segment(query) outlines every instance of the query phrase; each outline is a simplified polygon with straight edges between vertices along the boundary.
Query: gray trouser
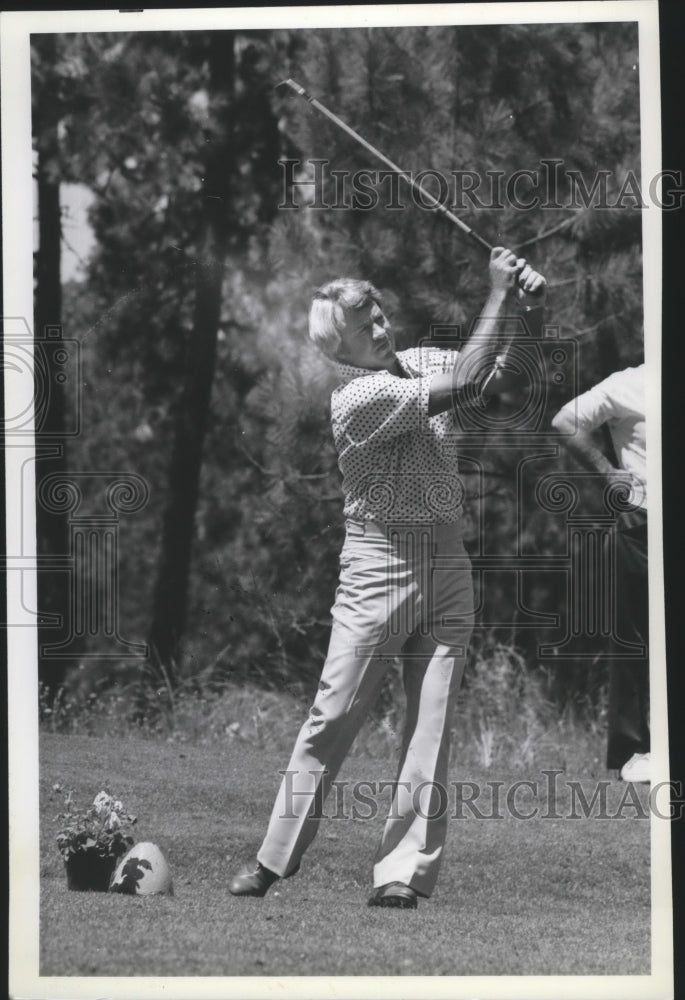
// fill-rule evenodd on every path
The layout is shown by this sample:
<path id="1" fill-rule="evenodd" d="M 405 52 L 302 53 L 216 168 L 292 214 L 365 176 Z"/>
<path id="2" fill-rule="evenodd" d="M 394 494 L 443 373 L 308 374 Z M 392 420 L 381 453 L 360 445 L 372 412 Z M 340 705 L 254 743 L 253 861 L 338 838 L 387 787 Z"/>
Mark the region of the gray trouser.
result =
<path id="1" fill-rule="evenodd" d="M 450 719 L 455 697 L 460 686 L 473 622 L 473 592 L 470 561 L 463 547 L 459 525 L 393 526 L 348 521 L 335 602 L 330 643 L 316 698 L 301 729 L 279 791 L 258 860 L 281 877 L 292 873 L 316 834 L 323 802 L 395 656 L 401 657 L 406 698 L 406 717 L 395 794 L 374 864 L 374 886 L 380 886 L 396 880 L 412 886 L 418 893 L 429 897 L 437 878 L 447 827 L 446 801 Z"/>

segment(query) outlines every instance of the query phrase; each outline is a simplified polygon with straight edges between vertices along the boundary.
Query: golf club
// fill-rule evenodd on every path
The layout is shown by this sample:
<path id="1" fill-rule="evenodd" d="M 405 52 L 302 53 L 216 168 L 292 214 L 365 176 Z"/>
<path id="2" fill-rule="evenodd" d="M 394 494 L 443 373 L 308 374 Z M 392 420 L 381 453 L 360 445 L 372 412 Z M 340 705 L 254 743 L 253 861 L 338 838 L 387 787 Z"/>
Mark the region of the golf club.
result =
<path id="1" fill-rule="evenodd" d="M 291 79 L 286 79 L 277 85 L 277 89 L 286 86 L 293 90 L 297 95 L 306 99 L 313 107 L 355 140 L 361 146 L 404 179 L 412 188 L 420 192 L 422 196 L 430 205 L 434 209 L 450 221 L 464 234 L 489 253 L 493 249 L 492 245 L 467 225 L 445 206 L 410 175 L 386 156 L 311 95 L 299 84 Z"/>

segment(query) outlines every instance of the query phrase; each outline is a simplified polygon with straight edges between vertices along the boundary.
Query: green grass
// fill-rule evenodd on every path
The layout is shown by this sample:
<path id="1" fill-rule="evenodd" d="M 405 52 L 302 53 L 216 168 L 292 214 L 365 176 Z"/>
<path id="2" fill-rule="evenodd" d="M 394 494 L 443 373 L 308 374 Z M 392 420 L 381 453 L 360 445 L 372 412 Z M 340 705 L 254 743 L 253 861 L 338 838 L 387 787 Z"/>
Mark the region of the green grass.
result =
<path id="1" fill-rule="evenodd" d="M 47 976 L 549 975 L 647 975 L 650 970 L 649 823 L 625 808 L 623 819 L 451 820 L 444 863 L 436 893 L 415 912 L 368 909 L 372 863 L 384 819 L 324 821 L 298 876 L 276 885 L 263 900 L 233 898 L 226 887 L 236 868 L 253 857 L 262 838 L 278 780 L 277 771 L 288 763 L 281 750 L 258 749 L 244 740 L 195 746 L 176 742 L 41 733 L 41 874 L 40 975 Z M 118 795 L 139 817 L 138 839 L 157 842 L 172 867 L 174 897 L 133 897 L 68 891 L 52 819 L 60 810 L 62 795 L 51 788 L 58 781 L 84 803 L 103 787 Z M 347 761 L 340 779 L 356 780 L 393 777 L 392 754 L 370 754 L 365 743 Z M 452 780 L 505 781 L 505 788 L 521 778 L 544 781 L 538 770 L 478 770 L 455 766 Z M 614 781 L 609 790 L 609 814 L 613 814 L 626 786 Z M 559 780 L 587 778 L 585 773 L 566 773 Z M 640 787 L 640 800 L 646 805 L 647 789 Z"/>

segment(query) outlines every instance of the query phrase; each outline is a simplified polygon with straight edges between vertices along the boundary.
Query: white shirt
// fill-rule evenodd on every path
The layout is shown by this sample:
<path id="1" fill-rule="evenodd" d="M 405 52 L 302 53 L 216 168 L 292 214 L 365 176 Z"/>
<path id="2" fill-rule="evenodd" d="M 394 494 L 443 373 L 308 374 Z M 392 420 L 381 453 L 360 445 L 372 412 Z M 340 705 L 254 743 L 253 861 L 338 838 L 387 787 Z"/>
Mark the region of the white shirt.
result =
<path id="1" fill-rule="evenodd" d="M 613 373 L 597 385 L 565 405 L 564 410 L 575 416 L 578 429 L 591 432 L 606 423 L 610 432 L 614 449 L 620 468 L 631 474 L 635 484 L 631 502 L 646 509 L 647 505 L 646 471 L 645 394 L 644 368 L 643 364 Z"/>

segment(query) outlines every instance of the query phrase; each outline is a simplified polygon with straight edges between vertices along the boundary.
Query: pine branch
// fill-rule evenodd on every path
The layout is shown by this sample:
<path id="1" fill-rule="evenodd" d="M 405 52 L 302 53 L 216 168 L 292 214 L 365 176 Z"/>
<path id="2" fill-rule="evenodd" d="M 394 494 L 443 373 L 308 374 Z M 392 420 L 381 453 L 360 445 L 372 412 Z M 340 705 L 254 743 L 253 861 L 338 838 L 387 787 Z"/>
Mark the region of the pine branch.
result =
<path id="1" fill-rule="evenodd" d="M 573 223 L 577 221 L 577 217 L 575 214 L 548 230 L 542 232 L 535 236 L 517 245 L 512 249 L 519 250 L 531 245 L 538 243 L 570 227 Z"/>
<path id="2" fill-rule="evenodd" d="M 285 484 L 302 481 L 308 481 L 326 479 L 330 473 L 307 474 L 298 472 L 294 472 L 289 475 L 284 475 L 282 470 L 276 469 L 270 469 L 261 464 L 254 456 L 249 453 L 242 443 L 237 439 L 237 433 L 235 442 L 237 450 L 241 452 L 248 461 L 264 475 L 268 477 L 281 480 Z"/>

